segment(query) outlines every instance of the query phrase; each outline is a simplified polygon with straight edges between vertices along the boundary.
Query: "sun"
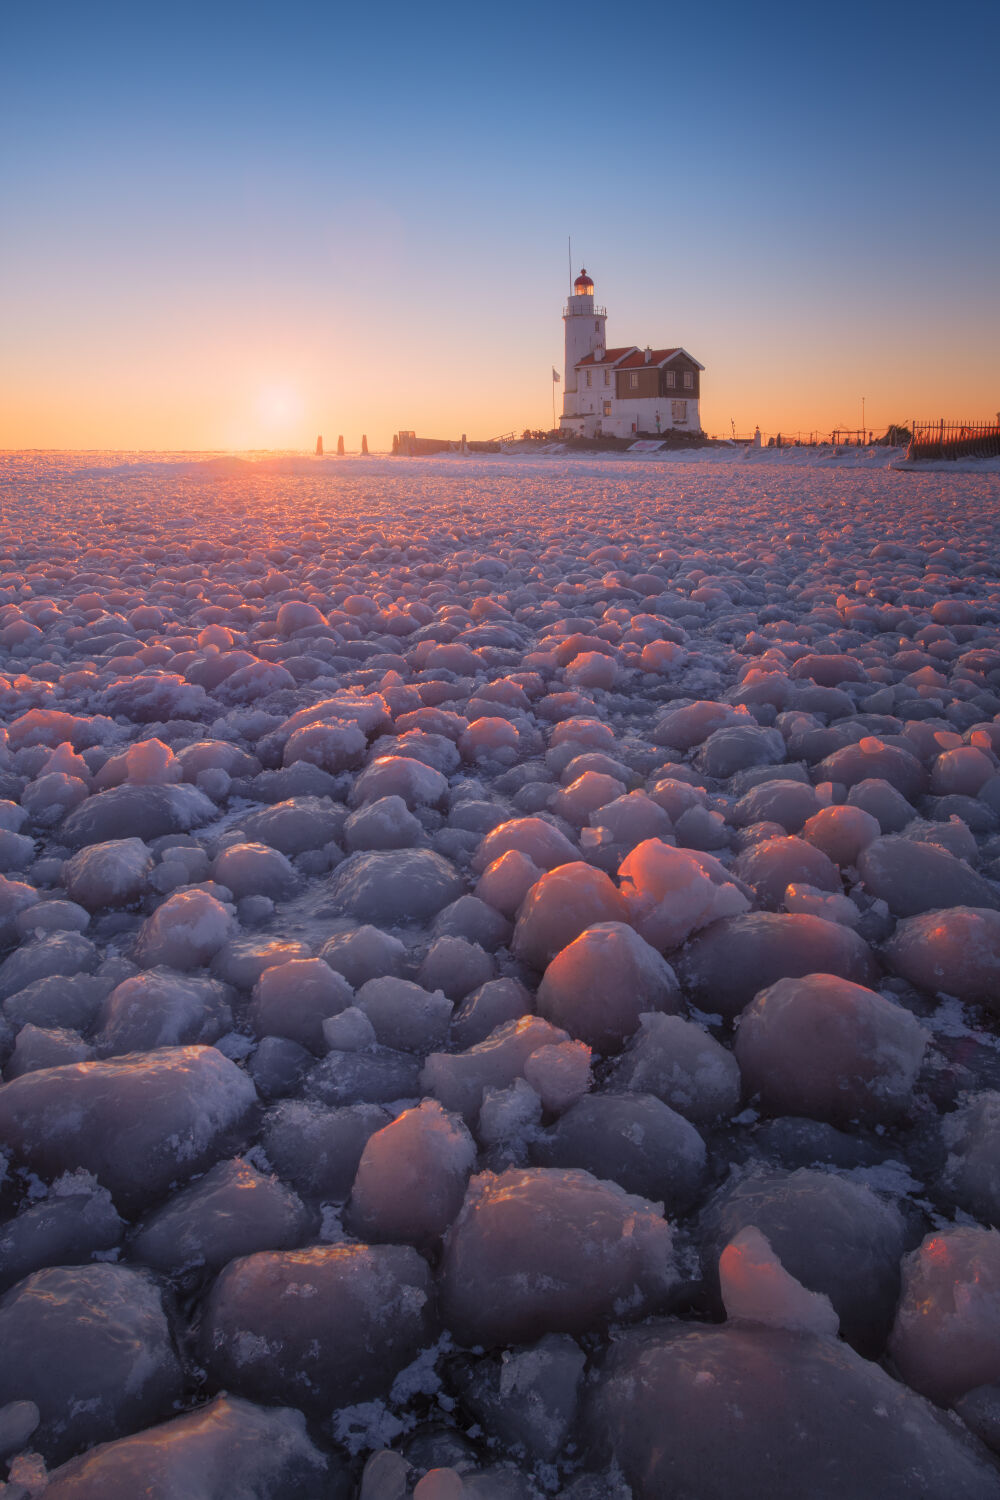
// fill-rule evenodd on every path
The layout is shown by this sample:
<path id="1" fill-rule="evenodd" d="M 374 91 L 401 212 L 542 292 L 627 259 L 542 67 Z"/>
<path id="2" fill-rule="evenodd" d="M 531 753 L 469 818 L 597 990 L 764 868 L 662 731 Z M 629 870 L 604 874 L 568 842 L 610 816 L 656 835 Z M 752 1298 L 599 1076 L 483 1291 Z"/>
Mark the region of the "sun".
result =
<path id="1" fill-rule="evenodd" d="M 260 388 L 256 402 L 256 415 L 263 435 L 272 440 L 297 436 L 304 416 L 304 402 L 294 386 L 286 382 L 269 382 Z"/>

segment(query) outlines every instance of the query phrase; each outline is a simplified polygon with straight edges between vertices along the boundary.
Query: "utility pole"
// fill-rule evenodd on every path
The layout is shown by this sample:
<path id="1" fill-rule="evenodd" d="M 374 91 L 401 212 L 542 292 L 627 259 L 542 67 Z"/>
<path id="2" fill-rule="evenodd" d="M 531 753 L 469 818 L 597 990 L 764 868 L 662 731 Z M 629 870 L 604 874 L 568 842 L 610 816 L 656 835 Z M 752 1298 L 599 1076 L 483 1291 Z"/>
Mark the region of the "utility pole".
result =
<path id="1" fill-rule="evenodd" d="M 862 441 L 864 444 L 866 431 L 865 412 L 865 398 L 864 394 L 861 398 L 862 410 Z"/>

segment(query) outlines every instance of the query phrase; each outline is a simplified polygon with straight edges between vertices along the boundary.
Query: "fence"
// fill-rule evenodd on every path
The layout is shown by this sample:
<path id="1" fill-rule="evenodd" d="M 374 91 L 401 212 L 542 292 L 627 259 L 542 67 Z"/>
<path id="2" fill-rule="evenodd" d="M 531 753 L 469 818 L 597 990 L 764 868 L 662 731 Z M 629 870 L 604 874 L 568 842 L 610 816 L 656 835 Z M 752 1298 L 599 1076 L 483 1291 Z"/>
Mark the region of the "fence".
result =
<path id="1" fill-rule="evenodd" d="M 911 439 L 906 456 L 908 460 L 955 459 L 969 457 L 987 457 L 1000 456 L 1000 419 L 991 423 L 977 422 L 948 422 L 940 419 L 936 422 L 914 422 Z"/>

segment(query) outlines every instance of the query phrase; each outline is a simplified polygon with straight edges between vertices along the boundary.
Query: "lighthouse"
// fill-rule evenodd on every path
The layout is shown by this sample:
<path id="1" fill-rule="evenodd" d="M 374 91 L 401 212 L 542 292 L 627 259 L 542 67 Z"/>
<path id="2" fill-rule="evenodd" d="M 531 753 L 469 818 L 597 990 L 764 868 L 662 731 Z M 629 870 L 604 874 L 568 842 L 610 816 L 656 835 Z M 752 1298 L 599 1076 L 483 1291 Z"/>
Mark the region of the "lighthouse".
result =
<path id="1" fill-rule="evenodd" d="M 584 268 L 576 278 L 564 310 L 565 350 L 564 406 L 559 430 L 567 437 L 630 437 L 636 440 L 661 439 L 673 431 L 695 436 L 701 433 L 699 409 L 700 379 L 704 367 L 681 346 L 659 348 L 631 345 L 609 348 L 606 343 L 606 308 L 595 306 L 593 281 Z"/>
<path id="2" fill-rule="evenodd" d="M 564 402 L 563 417 L 577 415 L 578 376 L 576 367 L 586 356 L 594 354 L 599 358 L 605 347 L 606 309 L 594 305 L 594 283 L 584 268 L 575 280 L 563 314 L 565 329 Z"/>

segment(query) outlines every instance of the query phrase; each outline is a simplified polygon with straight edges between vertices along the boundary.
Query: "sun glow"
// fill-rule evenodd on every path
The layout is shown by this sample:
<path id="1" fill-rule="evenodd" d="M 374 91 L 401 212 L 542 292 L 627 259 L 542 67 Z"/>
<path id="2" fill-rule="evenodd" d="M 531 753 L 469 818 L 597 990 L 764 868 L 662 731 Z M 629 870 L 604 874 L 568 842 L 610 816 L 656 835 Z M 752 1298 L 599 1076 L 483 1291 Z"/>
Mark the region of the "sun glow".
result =
<path id="1" fill-rule="evenodd" d="M 274 382 L 263 386 L 259 392 L 256 403 L 256 417 L 263 435 L 271 439 L 284 436 L 292 437 L 300 436 L 299 430 L 304 416 L 304 403 L 297 390 L 288 382 Z"/>

